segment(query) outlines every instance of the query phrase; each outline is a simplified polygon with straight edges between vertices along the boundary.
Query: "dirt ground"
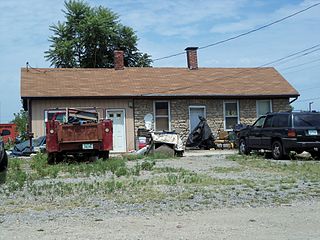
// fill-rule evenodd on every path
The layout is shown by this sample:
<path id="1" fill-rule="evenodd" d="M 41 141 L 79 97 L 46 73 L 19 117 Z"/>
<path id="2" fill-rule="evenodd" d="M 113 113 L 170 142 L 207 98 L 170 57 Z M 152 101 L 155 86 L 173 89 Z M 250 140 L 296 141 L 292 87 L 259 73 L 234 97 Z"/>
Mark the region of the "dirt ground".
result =
<path id="1" fill-rule="evenodd" d="M 292 205 L 273 208 L 230 208 L 191 212 L 164 214 L 137 216 L 118 216 L 110 218 L 106 216 L 83 216 L 61 217 L 54 220 L 49 220 L 41 222 L 17 222 L 9 226 L 5 224 L 0 224 L 0 239 L 248 239 L 320 239 L 320 230 L 319 226 L 320 218 L 320 203 L 316 202 L 307 204 L 301 202 Z"/>
<path id="2" fill-rule="evenodd" d="M 192 203 L 198 203 L 197 196 L 184 202 L 162 201 L 158 204 L 148 203 L 142 207 L 159 207 L 153 211 L 146 211 L 138 204 L 116 204 L 97 198 L 95 203 L 101 207 L 80 206 L 73 208 L 67 207 L 65 198 L 58 205 L 54 203 L 41 205 L 46 198 L 42 196 L 32 197 L 28 192 L 12 195 L 10 199 L 6 199 L 5 195 L 0 195 L 0 239 L 152 239 L 292 239 L 320 239 L 320 202 L 318 197 L 297 198 L 289 203 L 283 203 L 275 205 L 271 198 L 267 198 L 272 192 L 264 191 L 264 185 L 256 185 L 252 190 L 243 192 L 243 195 L 222 195 L 227 198 L 221 202 L 219 198 L 204 207 L 193 207 Z M 186 158 L 158 161 L 156 167 L 171 167 L 177 169 L 182 168 L 200 174 L 204 173 L 224 179 L 240 179 L 244 177 L 249 178 L 256 182 L 262 178 L 267 179 L 273 179 L 276 175 L 272 173 L 250 171 L 238 172 L 216 172 L 220 170 L 232 169 L 237 170 L 238 163 L 226 159 L 225 155 L 233 154 L 233 151 L 209 151 L 204 152 L 188 152 Z M 309 184 L 299 184 L 292 189 L 286 189 L 292 194 L 297 195 L 308 186 L 314 193 L 318 194 L 319 184 L 307 182 Z M 74 179 L 59 179 L 65 181 L 74 181 Z M 232 188 L 226 191 L 236 191 L 238 188 Z M 151 176 L 142 174 L 140 178 Z M 44 206 L 51 206 L 45 209 Z M 173 207 L 168 206 L 173 203 Z"/>

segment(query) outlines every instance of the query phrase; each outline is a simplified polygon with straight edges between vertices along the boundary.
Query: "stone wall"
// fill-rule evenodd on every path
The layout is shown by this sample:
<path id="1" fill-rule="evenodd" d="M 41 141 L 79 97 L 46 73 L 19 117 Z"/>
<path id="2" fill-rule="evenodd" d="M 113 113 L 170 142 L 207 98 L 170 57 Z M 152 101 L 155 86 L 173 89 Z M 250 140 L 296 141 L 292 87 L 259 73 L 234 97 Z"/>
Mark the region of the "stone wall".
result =
<path id="1" fill-rule="evenodd" d="M 289 99 L 287 98 L 285 99 L 273 99 L 272 102 L 272 108 L 273 112 L 286 111 L 292 110 L 291 109 L 289 102 Z"/>
<path id="2" fill-rule="evenodd" d="M 208 124 L 214 133 L 216 135 L 218 130 L 224 130 L 223 99 L 170 99 L 171 130 L 174 130 L 181 135 L 183 141 L 185 142 L 189 134 L 189 106 L 206 106 L 206 117 Z M 134 113 L 135 135 L 137 132 L 138 128 L 144 128 L 144 116 L 149 113 L 153 114 L 153 100 L 134 100 Z M 240 122 L 244 124 L 252 124 L 257 119 L 256 106 L 256 100 L 252 99 L 239 99 Z M 285 111 L 289 109 L 289 99 L 274 99 L 272 102 L 273 111 Z"/>

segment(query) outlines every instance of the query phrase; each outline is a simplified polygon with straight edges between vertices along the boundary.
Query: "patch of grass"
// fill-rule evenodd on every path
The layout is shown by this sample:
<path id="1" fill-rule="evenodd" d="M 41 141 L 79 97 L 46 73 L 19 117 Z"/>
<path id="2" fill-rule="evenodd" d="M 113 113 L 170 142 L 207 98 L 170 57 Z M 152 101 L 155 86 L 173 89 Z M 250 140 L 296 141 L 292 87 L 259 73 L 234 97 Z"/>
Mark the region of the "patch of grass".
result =
<path id="1" fill-rule="evenodd" d="M 292 161 L 288 162 L 278 161 L 267 160 L 260 156 L 255 155 L 249 156 L 233 155 L 228 157 L 229 159 L 238 163 L 241 165 L 251 169 L 260 171 L 265 171 L 278 174 L 297 179 L 303 179 L 307 180 L 320 181 L 320 162 L 304 162 Z"/>
<path id="2" fill-rule="evenodd" d="M 215 167 L 211 169 L 213 172 L 218 173 L 229 173 L 238 172 L 242 172 L 244 169 L 240 167 Z"/>
<path id="3" fill-rule="evenodd" d="M 145 157 L 144 155 L 136 154 L 124 154 L 122 155 L 122 159 L 123 159 L 127 161 L 130 161 L 137 160 L 145 158 Z"/>
<path id="4" fill-rule="evenodd" d="M 163 159 L 171 159 L 176 157 L 172 157 L 168 152 L 168 154 L 160 152 L 155 152 L 155 153 L 147 155 L 146 158 L 148 160 Z"/>
<path id="5" fill-rule="evenodd" d="M 156 164 L 155 160 L 146 160 L 142 162 L 141 165 L 141 170 L 150 171 L 151 171 Z"/>
<path id="6" fill-rule="evenodd" d="M 23 168 L 23 164 L 24 164 L 23 160 L 22 160 L 18 158 L 12 158 L 14 159 L 10 159 L 8 163 L 8 169 L 6 178 L 6 182 L 8 186 L 8 188 L 10 192 L 15 191 L 21 189 L 24 185 L 27 179 L 27 174 Z"/>
<path id="7" fill-rule="evenodd" d="M 180 172 L 176 173 L 170 173 L 165 176 L 160 177 L 156 182 L 158 183 L 156 184 L 171 185 L 194 185 L 205 186 L 214 185 L 218 186 L 237 185 L 250 185 L 248 184 L 254 185 L 253 181 L 244 179 L 239 180 L 229 179 L 212 178 L 212 177 L 203 174 L 199 174 L 185 170 L 181 170 Z"/>
<path id="8" fill-rule="evenodd" d="M 156 173 L 175 173 L 184 171 L 187 171 L 182 168 L 165 167 L 155 167 L 157 168 L 153 168 L 153 172 Z"/>

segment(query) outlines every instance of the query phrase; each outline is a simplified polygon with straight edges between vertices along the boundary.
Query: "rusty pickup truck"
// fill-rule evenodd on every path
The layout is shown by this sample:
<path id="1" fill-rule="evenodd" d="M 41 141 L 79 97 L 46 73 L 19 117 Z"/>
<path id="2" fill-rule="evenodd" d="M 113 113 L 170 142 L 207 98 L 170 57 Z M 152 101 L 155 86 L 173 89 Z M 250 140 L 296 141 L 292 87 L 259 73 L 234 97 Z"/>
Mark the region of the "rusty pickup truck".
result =
<path id="1" fill-rule="evenodd" d="M 66 156 L 70 156 L 76 159 L 86 158 L 87 159 L 99 157 L 97 158 L 107 159 L 109 156 L 109 152 L 113 147 L 113 129 L 112 120 L 105 119 L 99 120 L 99 115 L 97 111 L 92 110 L 92 111 L 76 109 L 66 109 L 66 111 L 56 112 L 52 119 L 46 122 L 46 148 L 48 155 L 48 163 L 53 164 L 53 163 L 62 161 Z"/>

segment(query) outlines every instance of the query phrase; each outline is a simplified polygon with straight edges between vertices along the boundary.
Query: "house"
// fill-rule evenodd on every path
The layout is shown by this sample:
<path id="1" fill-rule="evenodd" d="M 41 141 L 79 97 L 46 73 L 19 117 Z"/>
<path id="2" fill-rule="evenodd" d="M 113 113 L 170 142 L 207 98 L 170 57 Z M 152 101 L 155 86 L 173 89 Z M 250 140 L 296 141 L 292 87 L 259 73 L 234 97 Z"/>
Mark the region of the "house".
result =
<path id="1" fill-rule="evenodd" d="M 214 133 L 220 129 L 228 131 L 236 124 L 240 122 L 246 124 L 252 123 L 258 116 L 273 111 L 285 111 L 290 109 L 290 99 L 296 100 L 299 94 L 273 67 L 261 68 L 199 68 L 197 61 L 197 48 L 186 48 L 188 68 L 124 68 L 122 51 L 115 51 L 115 69 L 89 69 L 73 68 L 69 69 L 55 68 L 21 68 L 21 96 L 25 110 L 28 110 L 30 119 L 30 130 L 37 137 L 45 134 L 45 123 L 55 112 L 68 107 L 78 107 L 85 108 L 96 107 L 100 112 L 101 117 L 114 119 L 114 151 L 123 152 L 134 149 L 138 128 L 145 128 L 145 119 L 147 115 L 154 130 L 174 130 L 180 134 L 185 142 L 189 133 L 197 124 L 199 115 L 205 116 Z"/>

